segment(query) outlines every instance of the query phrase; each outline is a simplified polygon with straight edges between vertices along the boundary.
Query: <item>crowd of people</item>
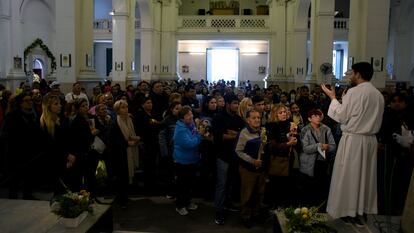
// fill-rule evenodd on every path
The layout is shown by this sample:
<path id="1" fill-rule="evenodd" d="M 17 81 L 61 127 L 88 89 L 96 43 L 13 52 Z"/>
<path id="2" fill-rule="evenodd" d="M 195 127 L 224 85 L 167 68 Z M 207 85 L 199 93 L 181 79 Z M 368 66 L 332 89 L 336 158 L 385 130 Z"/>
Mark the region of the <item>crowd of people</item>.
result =
<path id="1" fill-rule="evenodd" d="M 97 85 L 89 96 L 79 82 L 74 83 L 71 93 L 61 93 L 59 81 L 24 83 L 14 92 L 0 86 L 1 164 L 2 183 L 9 186 L 9 198 L 17 199 L 21 190 L 23 199 L 37 199 L 31 194 L 35 185 L 48 185 L 56 194 L 87 189 L 94 198 L 99 194 L 96 171 L 99 161 L 105 161 L 108 176 L 106 184 L 120 206 L 127 207 L 130 187 L 142 183 L 145 195 L 165 195 L 169 198 L 175 198 L 177 214 L 186 215 L 199 206 L 191 201 L 195 190 L 207 200 L 214 200 L 216 212 L 214 219 L 216 224 L 224 225 L 227 211 L 240 211 L 242 223 L 247 227 L 262 219 L 267 209 L 304 205 L 327 206 L 328 213 L 336 218 L 343 217 L 344 222 L 362 225 L 356 215 L 377 213 L 377 208 L 388 213 L 401 214 L 413 167 L 413 142 L 414 118 L 412 109 L 413 89 L 398 89 L 391 93 L 377 91 L 369 82 L 373 74 L 366 71 L 373 68 L 365 64 L 353 66 L 350 89 L 316 84 L 311 91 L 307 85 L 286 92 L 277 85 L 262 89 L 247 82 L 236 87 L 235 82 L 209 83 L 203 80 L 196 82 L 190 80 L 139 82 L 137 86 L 129 85 L 123 91 L 119 84 L 112 85 L 110 81 Z"/>

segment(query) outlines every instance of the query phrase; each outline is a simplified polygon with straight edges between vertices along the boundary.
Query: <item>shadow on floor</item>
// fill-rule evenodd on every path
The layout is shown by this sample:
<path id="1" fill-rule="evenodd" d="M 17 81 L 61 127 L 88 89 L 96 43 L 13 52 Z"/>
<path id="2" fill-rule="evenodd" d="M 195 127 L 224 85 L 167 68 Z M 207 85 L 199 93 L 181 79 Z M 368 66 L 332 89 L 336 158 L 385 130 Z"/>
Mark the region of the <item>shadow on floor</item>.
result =
<path id="1" fill-rule="evenodd" d="M 175 210 L 175 206 L 174 201 L 161 197 L 145 197 L 141 198 L 135 198 L 125 210 L 115 205 L 113 209 L 114 223 L 114 232 L 130 231 L 135 232 L 179 233 L 208 233 L 212 232 L 219 233 L 235 232 L 242 233 L 246 232 L 259 233 L 267 233 L 273 232 L 271 219 L 265 223 L 261 224 L 254 224 L 252 228 L 248 229 L 241 225 L 238 213 L 228 213 L 225 225 L 219 226 L 214 223 L 214 207 L 212 203 L 197 199 L 193 201 L 199 205 L 198 210 L 192 211 L 186 216 L 180 216 Z"/>

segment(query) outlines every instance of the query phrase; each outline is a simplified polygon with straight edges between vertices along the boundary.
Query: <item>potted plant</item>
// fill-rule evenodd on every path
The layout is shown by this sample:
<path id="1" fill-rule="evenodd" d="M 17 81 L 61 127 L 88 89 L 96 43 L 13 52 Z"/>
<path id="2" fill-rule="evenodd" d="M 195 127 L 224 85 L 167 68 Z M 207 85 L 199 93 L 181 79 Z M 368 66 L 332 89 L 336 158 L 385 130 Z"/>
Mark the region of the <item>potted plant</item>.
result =
<path id="1" fill-rule="evenodd" d="M 312 207 L 308 208 L 306 207 L 296 208 L 290 207 L 283 210 L 284 214 L 287 220 L 285 225 L 287 232 L 292 233 L 328 233 L 335 232 L 335 230 L 326 225 L 328 218 L 326 214 L 318 213 L 319 207 Z"/>
<path id="2" fill-rule="evenodd" d="M 51 202 L 51 211 L 60 217 L 60 223 L 68 227 L 76 227 L 86 218 L 88 213 L 92 213 L 93 209 L 91 205 L 91 201 L 89 197 L 90 193 L 85 190 L 81 190 L 80 192 L 73 192 L 69 191 L 62 195 L 58 195 L 53 198 Z"/>

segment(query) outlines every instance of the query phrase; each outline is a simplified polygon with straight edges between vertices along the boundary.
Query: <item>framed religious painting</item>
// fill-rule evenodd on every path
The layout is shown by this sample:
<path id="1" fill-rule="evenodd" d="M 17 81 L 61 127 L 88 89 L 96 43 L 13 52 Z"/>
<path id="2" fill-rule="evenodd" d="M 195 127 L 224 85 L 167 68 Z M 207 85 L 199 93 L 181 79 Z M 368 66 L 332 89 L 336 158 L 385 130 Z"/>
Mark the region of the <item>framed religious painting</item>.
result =
<path id="1" fill-rule="evenodd" d="M 14 61 L 13 66 L 14 64 L 14 69 L 18 70 L 22 69 L 22 58 L 17 56 L 15 58 L 14 56 Z"/>
<path id="2" fill-rule="evenodd" d="M 71 54 L 60 54 L 60 66 L 63 67 L 71 67 Z"/>

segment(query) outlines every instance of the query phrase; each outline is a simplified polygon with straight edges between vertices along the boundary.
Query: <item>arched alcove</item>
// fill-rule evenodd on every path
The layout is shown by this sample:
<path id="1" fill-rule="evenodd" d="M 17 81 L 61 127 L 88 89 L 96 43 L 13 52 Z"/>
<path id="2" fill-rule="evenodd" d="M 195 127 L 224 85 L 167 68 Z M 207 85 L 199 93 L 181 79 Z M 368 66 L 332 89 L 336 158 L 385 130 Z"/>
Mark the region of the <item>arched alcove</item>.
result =
<path id="1" fill-rule="evenodd" d="M 311 5 L 311 1 L 309 0 L 299 0 L 301 1 L 297 1 L 296 11 L 295 20 L 295 28 L 307 28 L 308 22 L 308 13 Z"/>
<path id="2" fill-rule="evenodd" d="M 150 0 L 137 0 L 136 4 L 139 6 L 135 9 L 139 9 L 140 20 L 141 28 L 152 28 L 152 13 L 150 5 Z"/>
<path id="3" fill-rule="evenodd" d="M 33 61 L 32 65 L 32 69 L 33 73 L 37 74 L 41 79 L 44 79 L 44 61 L 40 58 L 35 58 Z"/>
<path id="4" fill-rule="evenodd" d="M 23 0 L 20 7 L 20 17 L 22 22 L 22 26 L 23 44 L 25 46 L 29 45 L 35 38 L 40 38 L 53 50 L 52 42 L 54 41 L 55 33 L 55 1 L 51 0 Z"/>

